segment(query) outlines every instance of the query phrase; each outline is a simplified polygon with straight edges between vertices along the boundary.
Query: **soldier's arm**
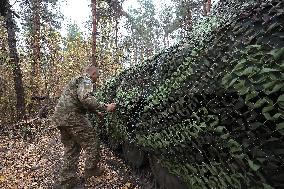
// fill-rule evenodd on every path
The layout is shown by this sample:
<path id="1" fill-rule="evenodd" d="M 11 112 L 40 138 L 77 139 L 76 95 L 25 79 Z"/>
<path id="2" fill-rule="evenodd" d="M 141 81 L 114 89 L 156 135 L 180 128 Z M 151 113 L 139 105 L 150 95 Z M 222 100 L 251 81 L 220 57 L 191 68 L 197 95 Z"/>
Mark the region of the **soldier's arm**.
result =
<path id="1" fill-rule="evenodd" d="M 85 107 L 94 111 L 106 111 L 107 109 L 107 108 L 106 104 L 102 102 L 98 102 L 92 92 L 93 92 L 93 85 L 91 81 L 91 80 L 83 78 L 79 81 L 77 92 L 79 100 L 82 104 Z"/>

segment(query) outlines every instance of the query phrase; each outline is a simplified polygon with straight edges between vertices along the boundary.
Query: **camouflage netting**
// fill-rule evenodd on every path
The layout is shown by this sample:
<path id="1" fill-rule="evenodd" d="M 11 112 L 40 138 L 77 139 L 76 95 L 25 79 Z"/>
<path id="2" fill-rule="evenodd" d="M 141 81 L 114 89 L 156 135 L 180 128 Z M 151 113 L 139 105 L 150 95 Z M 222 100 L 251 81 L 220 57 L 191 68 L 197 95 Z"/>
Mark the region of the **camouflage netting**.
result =
<path id="1" fill-rule="evenodd" d="M 165 167 L 172 173 L 180 178 L 191 188 L 284 188 L 284 144 L 283 140 L 284 130 L 284 8 L 284 2 L 280 0 L 271 0 L 247 8 L 225 25 L 219 26 L 220 21 L 208 17 L 201 41 L 200 36 L 193 36 L 190 42 L 181 44 L 166 50 L 143 64 L 124 71 L 104 86 L 99 95 L 101 100 L 110 102 L 115 101 L 120 103 L 117 111 L 107 117 L 105 127 L 108 135 L 121 143 L 125 142 L 132 143 L 156 158 Z M 218 28 L 213 31 L 207 28 Z"/>

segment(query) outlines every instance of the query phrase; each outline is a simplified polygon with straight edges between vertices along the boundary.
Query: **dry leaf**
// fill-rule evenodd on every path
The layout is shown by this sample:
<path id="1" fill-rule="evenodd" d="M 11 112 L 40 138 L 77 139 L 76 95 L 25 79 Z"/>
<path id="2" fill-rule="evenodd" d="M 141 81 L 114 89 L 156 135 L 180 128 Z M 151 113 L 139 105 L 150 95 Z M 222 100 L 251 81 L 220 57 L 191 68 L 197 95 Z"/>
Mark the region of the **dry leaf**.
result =
<path id="1" fill-rule="evenodd" d="M 2 174 L 0 177 L 0 182 L 6 181 L 5 180 L 5 178 Z"/>

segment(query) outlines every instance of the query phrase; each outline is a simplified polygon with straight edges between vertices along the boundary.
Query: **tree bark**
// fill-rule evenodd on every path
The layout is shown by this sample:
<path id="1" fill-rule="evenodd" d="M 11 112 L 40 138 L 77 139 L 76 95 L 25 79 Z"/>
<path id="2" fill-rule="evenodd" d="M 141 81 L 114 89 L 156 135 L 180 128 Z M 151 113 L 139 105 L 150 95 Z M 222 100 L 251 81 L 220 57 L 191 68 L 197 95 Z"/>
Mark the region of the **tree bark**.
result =
<path id="1" fill-rule="evenodd" d="M 15 26 L 16 26 L 12 15 L 12 11 L 8 10 L 6 15 L 5 17 L 6 25 L 8 36 L 8 42 L 9 50 L 10 62 L 12 66 L 13 71 L 14 87 L 16 95 L 16 101 L 17 119 L 20 120 L 24 118 L 26 113 L 25 104 L 25 93 L 23 85 L 22 77 L 22 73 L 19 62 L 19 57 L 16 46 L 17 40 L 16 42 Z M 8 0 L 6 6 L 9 7 Z"/>
<path id="2" fill-rule="evenodd" d="M 115 18 L 115 45 L 116 51 L 118 48 L 118 27 L 119 23 L 117 15 Z"/>
<path id="3" fill-rule="evenodd" d="M 118 63 L 119 59 L 119 55 L 118 42 L 118 27 L 119 23 L 118 19 L 119 19 L 117 15 L 115 17 L 115 54 L 114 63 Z"/>
<path id="4" fill-rule="evenodd" d="M 205 16 L 209 15 L 211 10 L 211 6 L 212 4 L 211 0 L 204 0 L 203 3 L 203 11 Z"/>
<path id="5" fill-rule="evenodd" d="M 96 0 L 91 0 L 92 16 L 92 27 L 93 25 L 92 32 L 92 42 L 93 40 L 92 47 L 92 64 L 96 66 L 98 66 L 96 59 L 96 39 L 97 29 L 97 25 L 96 18 L 97 20 L 96 13 Z"/>
<path id="6" fill-rule="evenodd" d="M 189 32 L 192 28 L 192 13 L 190 5 L 188 3 L 184 3 L 183 6 L 185 10 L 184 9 L 183 22 L 183 27 L 185 31 L 185 33 L 186 35 L 188 31 Z"/>
<path id="7" fill-rule="evenodd" d="M 31 45 L 33 53 L 32 73 L 31 77 L 32 95 L 35 96 L 39 96 L 40 89 L 39 85 L 39 81 L 40 77 L 39 78 L 40 72 L 40 14 L 41 0 L 32 0 L 32 8 L 33 14 L 32 12 L 33 17 L 32 26 L 32 43 Z"/>

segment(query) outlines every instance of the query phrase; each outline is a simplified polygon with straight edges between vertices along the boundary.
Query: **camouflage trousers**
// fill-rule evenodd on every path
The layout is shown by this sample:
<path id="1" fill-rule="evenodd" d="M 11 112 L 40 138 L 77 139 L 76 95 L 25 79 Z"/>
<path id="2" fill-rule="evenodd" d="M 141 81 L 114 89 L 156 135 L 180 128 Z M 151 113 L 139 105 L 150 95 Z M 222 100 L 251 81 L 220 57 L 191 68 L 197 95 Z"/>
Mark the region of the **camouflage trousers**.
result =
<path id="1" fill-rule="evenodd" d="M 71 113 L 66 117 L 63 118 L 59 121 L 55 122 L 60 130 L 61 136 L 61 140 L 64 146 L 64 161 L 60 179 L 61 181 L 61 188 L 73 188 L 68 186 L 74 186 L 74 183 L 79 182 L 78 171 L 78 162 L 81 150 L 84 149 L 86 154 L 85 167 L 85 171 L 90 170 L 96 168 L 99 161 L 100 156 L 99 151 L 99 139 L 96 130 L 92 127 L 90 122 L 84 114 Z"/>

